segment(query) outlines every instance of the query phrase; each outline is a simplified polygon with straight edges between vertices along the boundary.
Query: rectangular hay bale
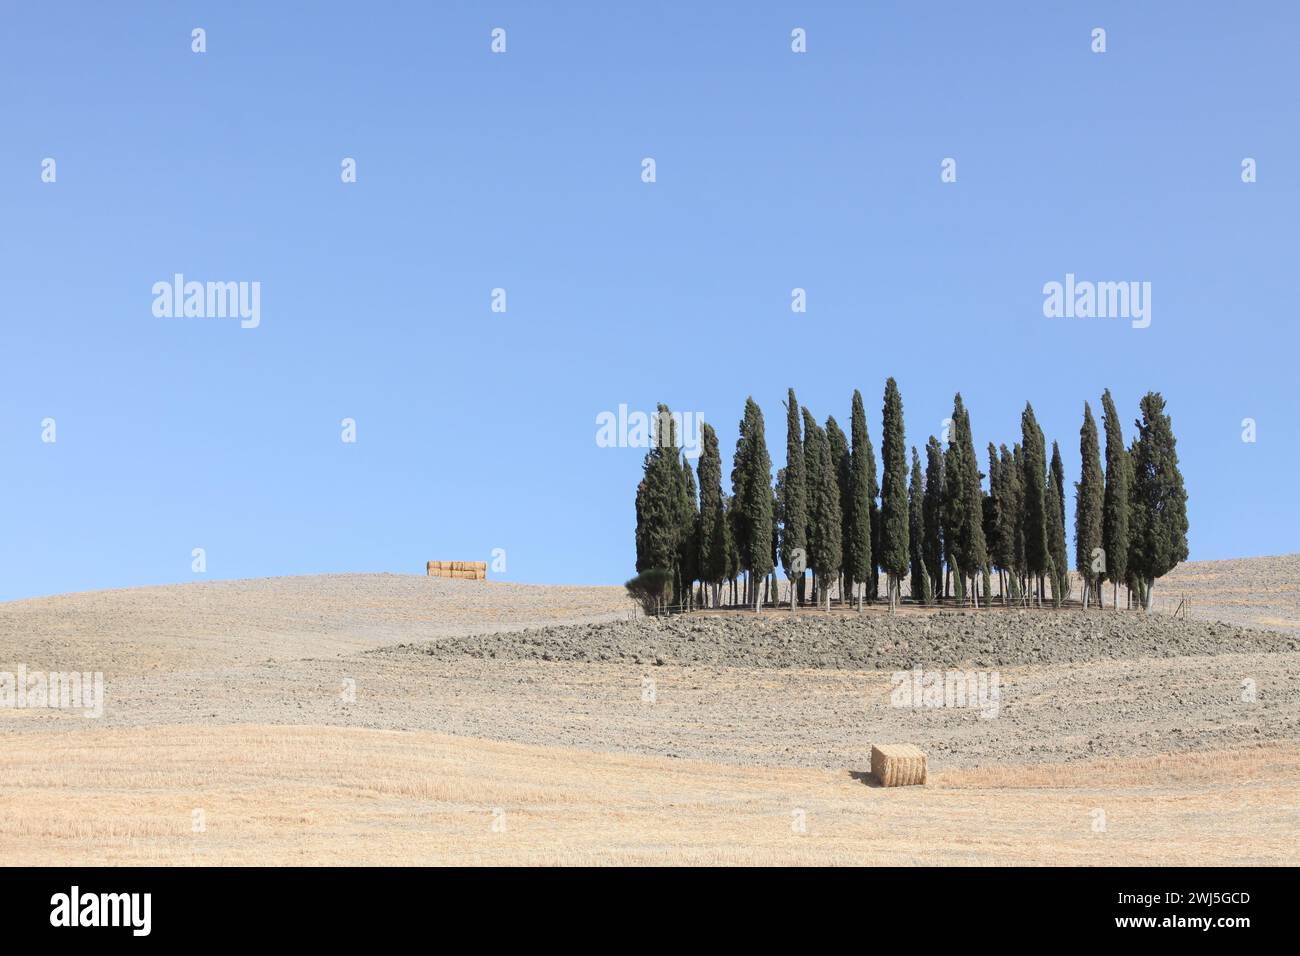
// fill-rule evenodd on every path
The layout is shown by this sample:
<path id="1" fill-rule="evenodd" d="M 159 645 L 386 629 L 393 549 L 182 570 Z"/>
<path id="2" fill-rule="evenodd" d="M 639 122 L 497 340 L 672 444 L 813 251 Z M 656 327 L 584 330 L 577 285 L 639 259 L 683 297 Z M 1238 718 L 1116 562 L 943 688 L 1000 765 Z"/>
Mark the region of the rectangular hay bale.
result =
<path id="1" fill-rule="evenodd" d="M 469 580 L 486 580 L 487 562 L 471 561 L 437 561 L 431 560 L 426 563 L 426 570 L 427 576 Z"/>
<path id="2" fill-rule="evenodd" d="M 871 757 L 871 772 L 882 786 L 889 787 L 925 784 L 927 775 L 926 754 L 917 747 L 909 744 L 884 744 L 872 746 Z"/>

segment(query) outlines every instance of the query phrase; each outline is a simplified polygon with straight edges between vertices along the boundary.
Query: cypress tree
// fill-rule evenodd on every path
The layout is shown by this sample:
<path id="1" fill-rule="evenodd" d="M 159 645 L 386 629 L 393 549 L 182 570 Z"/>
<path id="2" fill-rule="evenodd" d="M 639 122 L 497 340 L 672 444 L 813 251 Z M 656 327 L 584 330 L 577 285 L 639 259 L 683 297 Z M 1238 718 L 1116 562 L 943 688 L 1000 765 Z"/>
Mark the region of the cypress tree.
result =
<path id="1" fill-rule="evenodd" d="M 831 454 L 831 443 L 828 438 L 819 436 L 815 446 L 818 457 L 817 484 L 814 493 L 814 521 L 817 531 L 811 561 L 819 583 L 819 596 L 823 596 L 826 610 L 830 609 L 831 582 L 837 574 L 842 562 L 841 543 L 841 524 L 839 485 Z"/>
<path id="2" fill-rule="evenodd" d="M 712 586 L 714 607 L 720 605 L 719 591 L 727 571 L 727 543 L 726 524 L 724 520 L 720 454 L 716 431 L 706 422 L 702 427 L 702 448 L 698 471 L 700 491 L 700 550 L 699 567 L 701 580 Z"/>
<path id="3" fill-rule="evenodd" d="M 735 488 L 739 502 L 741 536 L 738 541 L 742 567 L 749 572 L 755 611 L 760 609 L 759 581 L 772 570 L 771 546 L 773 522 L 771 461 L 766 445 L 762 412 L 752 398 L 747 398 L 737 458 L 743 463 L 738 474 L 740 482 Z M 733 484 L 737 474 L 733 470 Z M 740 444 L 744 444 L 743 453 Z"/>
<path id="4" fill-rule="evenodd" d="M 1085 400 L 1083 424 L 1080 433 L 1081 476 L 1076 485 L 1076 504 L 1075 527 L 1076 545 L 1075 566 L 1083 581 L 1083 607 L 1087 608 L 1091 599 L 1096 599 L 1100 608 L 1100 575 L 1093 571 L 1094 551 L 1102 547 L 1102 527 L 1104 496 L 1104 481 L 1100 458 L 1098 430 L 1089 405 Z"/>
<path id="5" fill-rule="evenodd" d="M 896 605 L 900 592 L 901 577 L 908 572 L 909 558 L 909 543 L 906 446 L 902 402 L 895 380 L 891 376 L 886 383 L 883 410 L 881 536 L 880 564 L 888 574 L 891 612 Z"/>
<path id="6" fill-rule="evenodd" d="M 1137 451 L 1138 439 L 1136 434 L 1130 444 L 1125 460 L 1125 464 L 1129 493 L 1129 544 L 1126 569 L 1127 605 L 1130 609 L 1144 605 L 1145 599 L 1143 587 L 1146 577 L 1138 572 L 1142 563 L 1141 544 L 1144 525 L 1147 518 L 1143 501 L 1137 494 L 1134 463 Z"/>
<path id="7" fill-rule="evenodd" d="M 819 546 L 820 528 L 818 524 L 814 500 L 822 479 L 821 445 L 826 441 L 825 433 L 807 408 L 803 408 L 802 413 L 804 436 L 804 456 L 809 503 L 808 519 L 806 529 L 806 545 L 809 567 L 813 568 L 812 587 L 813 603 L 820 603 L 820 590 L 825 583 L 815 569 L 812 554 Z"/>
<path id="8" fill-rule="evenodd" d="M 953 583 L 954 598 L 958 604 L 964 604 L 965 591 L 960 535 L 964 502 L 961 477 L 965 473 L 961 458 L 961 447 L 956 439 L 955 422 L 949 424 L 949 443 L 943 457 L 942 522 L 944 555 Z"/>
<path id="9" fill-rule="evenodd" d="M 681 486 L 683 502 L 682 521 L 682 530 L 679 547 L 679 563 L 684 591 L 682 597 L 687 605 L 691 606 L 693 602 L 694 582 L 700 578 L 699 553 L 699 539 L 700 517 L 696 480 L 689 461 L 683 456 Z"/>
<path id="10" fill-rule="evenodd" d="M 1114 605 L 1117 609 L 1117 589 L 1120 582 L 1127 583 L 1127 566 L 1130 543 L 1129 525 L 1130 503 L 1130 489 L 1128 455 L 1124 442 L 1119 417 L 1108 389 L 1102 395 L 1106 470 L 1103 500 L 1103 557 L 1105 576 L 1113 583 Z"/>
<path id="11" fill-rule="evenodd" d="M 635 538 L 636 560 L 635 565 L 638 575 L 650 568 L 650 549 L 648 533 L 649 487 L 644 476 L 638 483 L 635 499 Z"/>
<path id="12" fill-rule="evenodd" d="M 997 479 L 993 496 L 994 523 L 996 528 L 992 560 L 998 567 L 1004 606 L 1019 597 L 1018 577 L 1019 565 L 1017 558 L 1017 521 L 1019 509 L 1019 467 L 1005 445 L 1001 445 L 996 452 L 990 443 L 990 454 L 991 466 L 995 455 L 997 462 L 996 474 Z"/>
<path id="13" fill-rule="evenodd" d="M 1026 570 L 1037 581 L 1034 590 L 1036 603 L 1041 604 L 1043 596 L 1043 576 L 1047 573 L 1050 554 L 1047 541 L 1048 505 L 1046 498 L 1046 480 L 1045 440 L 1031 406 L 1028 402 L 1022 415 L 1023 527 Z"/>
<path id="14" fill-rule="evenodd" d="M 990 564 L 999 568 L 997 559 L 999 548 L 999 534 L 1000 530 L 997 520 L 997 503 L 1001 490 L 1001 480 L 997 450 L 993 443 L 989 442 L 986 449 L 989 463 L 988 472 L 988 492 L 984 497 L 983 526 Z"/>
<path id="15" fill-rule="evenodd" d="M 1004 498 L 1004 482 L 998 450 L 993 443 L 989 442 L 986 448 L 989 462 L 988 481 L 989 491 L 984 497 L 984 529 L 988 553 L 989 565 L 997 571 L 1000 592 L 1005 605 L 1006 596 L 1003 573 L 1006 566 L 1001 559 L 1005 550 L 1001 538 L 1003 530 L 1000 514 Z M 986 603 L 991 604 L 991 593 L 986 593 Z"/>
<path id="16" fill-rule="evenodd" d="M 958 394 L 955 398 L 954 425 L 961 450 L 960 507 L 959 544 L 962 565 L 970 575 L 973 602 L 978 608 L 979 602 L 976 575 L 987 568 L 988 558 L 983 522 L 983 497 L 980 472 L 974 450 L 969 415 Z"/>
<path id="17" fill-rule="evenodd" d="M 874 454 L 868 434 L 863 400 L 859 391 L 855 389 L 852 400 L 851 429 L 850 531 L 845 549 L 849 564 L 849 575 L 852 584 L 861 586 L 858 593 L 859 611 L 862 607 L 862 594 L 869 579 L 872 567 L 871 511 L 874 504 Z"/>
<path id="18" fill-rule="evenodd" d="M 656 436 L 643 462 L 643 478 L 638 487 L 636 501 L 637 523 L 637 573 L 658 571 L 669 584 L 669 593 L 660 594 L 662 599 L 669 600 L 681 589 L 681 548 L 688 532 L 686 498 L 679 450 L 677 446 L 675 426 L 667 406 L 659 404 L 655 423 Z"/>
<path id="19" fill-rule="evenodd" d="M 927 457 L 926 480 L 923 507 L 924 532 L 923 545 L 924 563 L 930 579 L 929 590 L 933 600 L 937 602 L 942 593 L 943 569 L 942 519 L 943 509 L 944 460 L 940 444 L 934 436 L 930 436 L 927 442 Z"/>
<path id="20" fill-rule="evenodd" d="M 1188 557 L 1186 501 L 1187 495 L 1179 466 L 1171 420 L 1165 411 L 1165 401 L 1159 393 L 1149 391 L 1140 402 L 1142 418 L 1137 424 L 1138 434 L 1132 459 L 1133 499 L 1138 503 L 1141 515 L 1135 538 L 1136 567 L 1132 569 L 1142 580 L 1142 608 L 1149 611 L 1155 581 Z"/>
<path id="21" fill-rule="evenodd" d="M 724 520 L 726 555 L 726 578 L 730 585 L 730 601 L 732 605 L 737 605 L 736 582 L 741 570 L 741 555 L 738 544 L 740 532 L 740 513 L 734 493 L 724 498 Z"/>
<path id="22" fill-rule="evenodd" d="M 1049 537 L 1049 548 L 1052 556 L 1054 575 L 1052 579 L 1055 603 L 1058 607 L 1069 597 L 1070 589 L 1069 581 L 1064 498 L 1064 469 L 1057 441 L 1053 441 L 1051 462 L 1049 472 L 1052 488 L 1052 500 L 1056 509 L 1050 512 Z"/>
<path id="23" fill-rule="evenodd" d="M 732 460 L 731 485 L 732 499 L 731 524 L 737 556 L 736 572 L 738 576 L 748 573 L 748 558 L 750 551 L 750 534 L 745 511 L 745 496 L 749 483 L 750 465 L 749 460 L 752 444 L 750 433 L 753 417 L 750 411 L 752 398 L 748 398 L 742 418 L 738 426 L 738 437 Z M 741 602 L 748 601 L 749 595 L 746 589 Z"/>
<path id="24" fill-rule="evenodd" d="M 912 451 L 912 470 L 909 494 L 909 541 L 910 563 L 910 592 L 914 600 L 923 604 L 930 604 L 929 578 L 925 563 L 925 527 L 924 512 L 925 484 L 919 455 L 914 445 Z"/>
<path id="25" fill-rule="evenodd" d="M 790 572 L 790 556 L 794 549 L 806 549 L 808 516 L 806 472 L 803 443 L 800 422 L 800 408 L 791 387 L 786 403 L 787 419 L 787 439 L 785 475 L 781 485 L 781 512 L 782 518 L 781 559 L 787 578 L 791 580 L 791 603 L 795 601 L 796 589 L 793 582 L 796 576 Z M 796 575 L 802 580 L 803 571 Z"/>
<path id="26" fill-rule="evenodd" d="M 842 604 L 848 589 L 844 587 L 844 571 L 847 565 L 844 542 L 848 540 L 851 531 L 849 527 L 850 487 L 851 466 L 848 438 L 832 416 L 828 416 L 825 428 L 838 497 L 838 512 L 840 516 L 839 545 L 839 565 L 834 569 L 833 577 L 840 586 L 840 596 Z"/>
<path id="27" fill-rule="evenodd" d="M 1049 567 L 1048 577 L 1051 585 L 1054 606 L 1060 607 L 1066 597 L 1064 580 L 1068 571 L 1065 561 L 1066 547 L 1064 539 L 1064 528 L 1060 515 L 1059 492 L 1049 470 L 1049 474 L 1045 494 L 1048 507 L 1047 535 L 1048 539 Z"/>
<path id="28" fill-rule="evenodd" d="M 1007 489 L 1007 499 L 1012 513 L 1010 519 L 1013 537 L 1012 566 L 1014 570 L 1012 592 L 1013 598 L 1022 602 L 1028 602 L 1028 568 L 1025 543 L 1025 519 L 1024 458 L 1022 443 L 1015 442 L 1010 457 L 1010 468 L 1006 471 Z"/>

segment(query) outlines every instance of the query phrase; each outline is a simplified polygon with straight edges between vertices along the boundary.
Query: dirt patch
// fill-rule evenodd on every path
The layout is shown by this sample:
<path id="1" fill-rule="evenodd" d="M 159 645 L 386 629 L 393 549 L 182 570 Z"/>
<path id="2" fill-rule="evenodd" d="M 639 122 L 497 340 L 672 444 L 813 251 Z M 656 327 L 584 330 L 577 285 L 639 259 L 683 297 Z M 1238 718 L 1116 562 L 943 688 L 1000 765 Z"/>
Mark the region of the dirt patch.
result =
<path id="1" fill-rule="evenodd" d="M 1240 653 L 1294 652 L 1300 649 L 1300 636 L 1271 633 L 1229 625 L 1130 612 L 941 612 L 930 615 L 842 614 L 788 616 L 779 612 L 719 616 L 705 615 L 529 629 L 512 634 L 474 635 L 385 648 L 375 653 L 426 655 L 445 660 L 463 658 L 573 662 L 626 662 L 632 664 L 816 669 L 905 670 L 915 667 L 968 665 L 988 667 L 1109 660 L 1128 660 Z"/>

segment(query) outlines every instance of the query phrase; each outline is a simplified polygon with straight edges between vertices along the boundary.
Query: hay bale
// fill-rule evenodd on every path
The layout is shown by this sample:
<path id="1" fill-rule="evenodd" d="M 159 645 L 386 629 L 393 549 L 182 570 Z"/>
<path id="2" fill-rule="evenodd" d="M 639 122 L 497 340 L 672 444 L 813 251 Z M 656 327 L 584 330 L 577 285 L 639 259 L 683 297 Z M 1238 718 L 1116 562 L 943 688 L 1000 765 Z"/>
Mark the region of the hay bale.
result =
<path id="1" fill-rule="evenodd" d="M 871 771 L 882 786 L 889 787 L 915 785 L 922 785 L 926 782 L 927 774 L 926 754 L 917 747 L 909 744 L 872 745 L 871 758 Z"/>
<path id="2" fill-rule="evenodd" d="M 426 572 L 428 576 L 469 580 L 486 580 L 487 562 L 471 561 L 441 561 L 429 560 L 426 565 Z"/>

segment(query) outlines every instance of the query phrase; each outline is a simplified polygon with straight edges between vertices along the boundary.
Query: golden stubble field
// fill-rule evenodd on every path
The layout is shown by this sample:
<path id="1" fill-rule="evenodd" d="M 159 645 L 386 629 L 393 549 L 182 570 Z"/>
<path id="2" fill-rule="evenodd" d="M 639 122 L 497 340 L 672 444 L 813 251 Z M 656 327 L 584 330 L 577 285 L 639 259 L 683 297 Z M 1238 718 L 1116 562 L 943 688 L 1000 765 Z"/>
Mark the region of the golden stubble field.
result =
<path id="1" fill-rule="evenodd" d="M 0 666 L 103 668 L 110 677 L 107 713 L 127 712 L 119 723 L 20 711 L 0 712 L 0 860 L 12 865 L 481 864 L 959 865 L 1294 864 L 1300 861 L 1300 737 L 1270 695 L 1288 684 L 1295 654 L 1225 659 L 1215 679 L 1230 698 L 1239 666 L 1262 668 L 1259 687 L 1270 704 L 1270 734 L 1256 745 L 1216 744 L 1217 715 L 1203 715 L 1196 748 L 1160 752 L 1161 742 L 1183 732 L 1152 701 L 1171 695 L 1193 703 L 1210 658 L 1043 666 L 1015 679 L 1036 692 L 1021 705 L 1030 719 L 1068 744 L 1075 716 L 1054 697 L 1053 687 L 1086 687 L 1090 711 L 1114 710 L 1112 736 L 1126 730 L 1155 742 L 1135 756 L 1031 759 L 988 738 L 974 765 L 938 762 L 926 787 L 885 790 L 863 781 L 864 762 L 845 757 L 842 766 L 793 766 L 782 758 L 782 700 L 804 707 L 800 741 L 861 726 L 859 691 L 847 672 L 675 670 L 664 688 L 680 687 L 686 709 L 657 723 L 612 714 L 642 678 L 613 666 L 576 671 L 559 687 L 560 665 L 416 662 L 364 653 L 400 642 L 626 614 L 616 589 L 552 589 L 366 574 L 80 594 L 0 605 Z M 1296 620 L 1300 558 L 1267 559 L 1265 603 L 1251 610 L 1251 561 L 1187 567 L 1181 579 L 1201 581 L 1197 610 L 1214 604 L 1213 586 L 1237 618 Z M 349 673 L 389 698 L 366 718 L 386 725 L 350 725 L 327 709 L 300 709 L 293 694 Z M 678 759 L 672 731 L 696 724 L 733 741 L 713 759 Z M 511 710 L 542 730 L 535 739 L 491 738 Z M 403 716 L 431 692 L 439 699 L 422 727 Z M 826 748 L 865 753 L 871 741 L 827 740 Z M 582 746 L 545 743 L 561 731 L 580 737 Z"/>
<path id="2" fill-rule="evenodd" d="M 1184 757 L 939 772 L 925 788 L 880 789 L 845 771 L 744 767 L 450 737 L 431 733 L 311 727 L 141 728 L 16 736 L 6 741 L 0 853 L 8 864 L 565 865 L 782 864 L 805 865 L 900 864 L 928 865 L 1199 864 L 1257 865 L 1295 862 L 1300 748 L 1285 745 Z"/>

